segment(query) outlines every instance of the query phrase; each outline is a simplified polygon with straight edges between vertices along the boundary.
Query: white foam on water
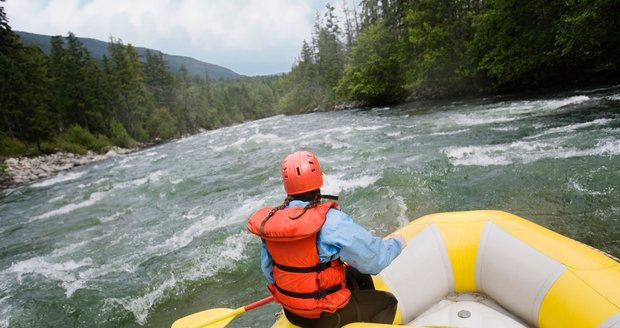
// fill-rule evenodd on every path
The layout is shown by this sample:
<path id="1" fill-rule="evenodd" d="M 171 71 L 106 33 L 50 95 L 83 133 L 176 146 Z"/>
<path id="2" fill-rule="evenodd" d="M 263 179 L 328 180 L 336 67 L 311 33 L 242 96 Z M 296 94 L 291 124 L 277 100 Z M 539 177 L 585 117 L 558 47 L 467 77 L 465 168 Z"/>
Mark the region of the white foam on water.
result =
<path id="1" fill-rule="evenodd" d="M 605 128 L 601 130 L 607 134 L 620 134 L 620 128 Z"/>
<path id="2" fill-rule="evenodd" d="M 282 143 L 282 139 L 277 135 L 275 134 L 271 134 L 255 133 L 246 141 L 251 142 L 249 141 L 254 142 L 258 144 L 277 144 Z"/>
<path id="3" fill-rule="evenodd" d="M 463 156 L 459 157 L 448 154 L 449 157 L 454 157 L 457 159 L 451 159 L 451 163 L 457 166 L 461 165 L 466 166 L 483 166 L 504 165 L 508 165 L 513 164 L 511 160 L 505 156 L 493 156 L 484 153 L 468 156 Z"/>
<path id="4" fill-rule="evenodd" d="M 399 141 L 403 141 L 412 140 L 417 138 L 421 136 L 416 134 L 415 134 L 413 135 L 408 135 L 398 139 Z"/>
<path id="5" fill-rule="evenodd" d="M 244 144 L 247 142 L 247 138 L 243 137 L 239 137 L 235 142 L 230 144 L 226 144 L 222 146 L 208 146 L 213 150 L 219 152 L 227 150 L 234 147 L 235 148 L 239 148 Z"/>
<path id="6" fill-rule="evenodd" d="M 579 129 L 586 128 L 594 126 L 603 126 L 609 123 L 615 121 L 612 119 L 598 119 L 588 122 L 578 123 L 559 127 L 551 128 L 540 133 L 532 136 L 525 137 L 525 139 L 533 139 L 538 138 L 542 136 L 553 134 L 562 133 L 567 133 L 572 132 Z"/>
<path id="7" fill-rule="evenodd" d="M 245 254 L 245 245 L 247 245 L 250 238 L 254 238 L 254 234 L 253 236 L 246 232 L 243 233 L 232 235 L 226 238 L 223 244 L 223 248 L 219 253 L 222 258 L 225 258 L 228 263 L 236 263 L 247 258 Z"/>
<path id="8" fill-rule="evenodd" d="M 201 216 L 204 212 L 205 210 L 199 206 L 194 206 L 196 207 L 191 208 L 187 213 L 182 215 L 183 218 L 186 219 L 191 220 Z"/>
<path id="9" fill-rule="evenodd" d="M 321 190 L 326 194 L 338 194 L 344 191 L 359 188 L 365 188 L 373 184 L 380 179 L 380 176 L 374 176 L 368 175 L 347 179 L 343 177 L 347 174 L 341 173 L 343 174 L 324 174 L 324 185 Z"/>
<path id="10" fill-rule="evenodd" d="M 110 179 L 105 177 L 100 179 L 99 179 L 94 182 L 94 184 L 100 184 L 109 180 Z"/>
<path id="11" fill-rule="evenodd" d="M 481 113 L 480 112 L 464 114 L 456 113 L 449 115 L 449 118 L 455 123 L 460 126 L 471 126 L 484 125 L 498 123 L 504 123 L 514 121 L 519 117 L 513 116 L 507 116 L 497 115 L 489 111 Z"/>
<path id="12" fill-rule="evenodd" d="M 552 100 L 532 101 L 502 102 L 489 107 L 466 113 L 459 112 L 450 114 L 442 118 L 443 124 L 446 119 L 451 123 L 454 123 L 459 126 L 471 126 L 486 125 L 500 123 L 506 123 L 521 119 L 524 115 L 535 114 L 546 111 L 553 110 L 572 104 L 579 104 L 587 101 L 592 98 L 584 95 L 579 95 L 566 98 Z"/>
<path id="13" fill-rule="evenodd" d="M 13 311 L 12 305 L 8 303 L 9 298 L 11 297 L 7 295 L 1 298 L 0 299 L 0 328 L 8 328 L 10 323 L 11 318 L 11 314 Z"/>
<path id="14" fill-rule="evenodd" d="M 209 145 L 208 147 L 211 151 L 216 152 L 221 152 L 226 150 L 227 148 L 228 150 L 229 145 L 218 146 L 214 145 Z"/>
<path id="15" fill-rule="evenodd" d="M 506 145 L 484 145 L 481 146 L 449 147 L 442 149 L 442 152 L 447 155 L 453 165 L 462 165 L 466 166 L 470 165 L 475 166 L 504 165 L 508 165 L 513 162 L 506 156 L 499 153 L 504 152 L 508 146 Z"/>
<path id="16" fill-rule="evenodd" d="M 429 134 L 429 136 L 442 136 L 459 134 L 468 132 L 471 130 L 469 129 L 460 129 L 460 130 L 441 132 L 437 132 Z"/>
<path id="17" fill-rule="evenodd" d="M 94 239 L 90 239 L 81 242 L 64 245 L 63 247 L 57 248 L 50 254 L 50 257 L 55 258 L 62 257 L 73 253 L 78 249 L 82 247 L 92 241 Z"/>
<path id="18" fill-rule="evenodd" d="M 79 203 L 68 204 L 59 208 L 45 213 L 40 215 L 36 216 L 28 221 L 31 222 L 38 220 L 69 213 L 75 210 L 82 208 L 88 207 L 93 205 L 102 199 L 103 199 L 107 192 L 95 192 L 90 195 L 89 199 Z"/>
<path id="19" fill-rule="evenodd" d="M 399 215 L 397 219 L 400 225 L 400 226 L 404 226 L 409 223 L 409 219 L 406 214 L 407 210 L 407 207 L 404 198 L 401 196 L 397 196 L 393 199 L 395 199 L 398 205 L 401 210 Z"/>
<path id="20" fill-rule="evenodd" d="M 245 253 L 246 245 L 255 237 L 245 231 L 238 234 L 227 237 L 222 244 L 210 246 L 207 253 L 194 254 L 190 257 L 196 259 L 196 267 L 191 270 L 183 271 L 178 277 L 172 276 L 159 285 L 142 296 L 138 297 L 112 298 L 105 301 L 119 304 L 134 315 L 136 323 L 143 325 L 146 323 L 150 311 L 160 300 L 165 299 L 165 294 L 174 289 L 183 281 L 193 281 L 207 278 L 213 276 L 223 269 L 233 266 L 238 262 L 247 259 Z"/>
<path id="21" fill-rule="evenodd" d="M 519 127 L 513 126 L 509 126 L 505 127 L 491 127 L 490 130 L 497 131 L 507 132 L 508 131 L 515 131 L 519 130 Z"/>
<path id="22" fill-rule="evenodd" d="M 350 144 L 345 142 L 341 142 L 333 139 L 330 135 L 325 135 L 323 138 L 324 144 L 328 147 L 334 150 L 346 148 L 348 149 L 354 147 Z"/>
<path id="23" fill-rule="evenodd" d="M 569 188 L 585 194 L 596 196 L 609 194 L 614 189 L 608 189 L 603 192 L 590 190 L 584 187 L 576 180 L 572 178 L 570 178 L 568 184 Z"/>
<path id="24" fill-rule="evenodd" d="M 90 187 L 94 185 L 98 185 L 109 180 L 109 178 L 102 178 L 98 180 L 85 184 L 79 184 L 77 187 L 81 189 L 89 188 Z"/>
<path id="25" fill-rule="evenodd" d="M 76 279 L 72 281 L 63 282 L 63 287 L 65 288 L 67 297 L 70 297 L 72 293 L 87 285 L 90 282 L 94 282 L 93 287 L 96 286 L 99 281 L 111 281 L 106 276 L 110 274 L 117 276 L 132 276 L 137 270 L 141 259 L 140 255 L 129 255 L 127 256 L 117 257 L 101 265 L 92 265 L 88 267 L 79 268 L 80 270 L 76 275 Z"/>
<path id="26" fill-rule="evenodd" d="M 553 100 L 547 100 L 543 102 L 545 108 L 552 109 L 557 109 L 568 105 L 575 104 L 579 104 L 587 101 L 591 99 L 590 97 L 583 95 L 579 95 L 577 96 L 573 96 L 568 98 Z"/>
<path id="27" fill-rule="evenodd" d="M 620 101 L 620 94 L 616 94 L 608 96 L 607 95 L 606 99 L 616 101 Z"/>
<path id="28" fill-rule="evenodd" d="M 133 165 L 132 164 L 128 164 L 128 162 L 139 159 L 139 157 L 136 157 L 135 152 L 134 154 L 124 157 L 119 161 L 119 165 L 118 166 L 122 168 L 129 167 L 133 167 Z"/>
<path id="29" fill-rule="evenodd" d="M 598 156 L 596 155 L 605 156 L 615 156 L 620 155 L 620 139 L 605 138 L 607 139 L 602 139 L 598 141 L 596 147 L 586 153 L 590 156 Z"/>
<path id="30" fill-rule="evenodd" d="M 608 156 L 610 157 L 620 155 L 620 140 L 612 139 L 604 139 L 598 140 L 596 145 L 594 147 L 583 149 L 573 148 L 575 147 L 567 148 L 556 148 L 546 152 L 533 155 L 525 158 L 524 161 L 525 163 L 547 158 L 562 159 L 578 157 L 597 156 Z"/>
<path id="31" fill-rule="evenodd" d="M 346 135 L 350 134 L 353 130 L 353 127 L 349 126 L 341 126 L 337 127 L 328 129 L 325 129 L 321 131 L 314 131 L 315 134 L 320 135 L 336 134 L 337 135 Z"/>
<path id="32" fill-rule="evenodd" d="M 126 212 L 116 212 L 112 215 L 99 218 L 99 221 L 102 223 L 107 223 L 115 220 L 121 217 Z"/>
<path id="33" fill-rule="evenodd" d="M 580 149 L 573 147 L 563 147 L 558 139 L 555 143 L 536 141 L 519 141 L 509 144 L 487 145 L 456 147 L 449 147 L 442 149 L 442 153 L 446 154 L 452 164 L 458 166 L 478 166 L 507 165 L 515 163 L 528 163 L 544 159 L 564 159 L 576 157 L 593 156 L 616 156 L 620 154 L 620 140 L 610 138 L 598 140 L 596 145 L 590 148 Z"/>
<path id="34" fill-rule="evenodd" d="M 145 324 L 151 307 L 156 304 L 158 300 L 162 298 L 166 291 L 174 288 L 177 282 L 176 278 L 173 276 L 160 284 L 154 289 L 142 296 L 137 298 L 132 298 L 128 297 L 120 299 L 116 298 L 110 299 L 108 300 L 119 304 L 134 315 L 136 323 L 143 325 Z"/>
<path id="35" fill-rule="evenodd" d="M 388 127 L 390 126 L 388 125 L 373 125 L 371 126 L 365 126 L 353 127 L 354 130 L 359 131 L 374 131 Z"/>
<path id="36" fill-rule="evenodd" d="M 241 149 L 247 144 L 268 145 L 278 145 L 286 142 L 276 134 L 255 132 L 248 137 L 238 137 L 236 141 L 230 144 L 225 144 L 220 146 L 216 145 L 208 145 L 208 148 L 216 152 L 228 151 L 232 148 L 236 148 Z"/>
<path id="37" fill-rule="evenodd" d="M 53 203 L 63 199 L 66 196 L 63 194 L 61 195 L 60 195 L 56 197 L 52 198 L 47 201 L 47 203 Z"/>
<path id="38" fill-rule="evenodd" d="M 77 179 L 84 175 L 87 171 L 76 172 L 70 171 L 72 172 L 62 172 L 56 176 L 33 184 L 30 186 L 35 188 L 40 187 L 46 187 L 57 184 L 58 183 L 69 181 Z"/>
<path id="39" fill-rule="evenodd" d="M 210 215 L 201 220 L 197 221 L 185 229 L 181 231 L 176 233 L 170 238 L 166 240 L 163 244 L 160 244 L 155 248 L 160 249 L 167 251 L 181 249 L 188 245 L 196 238 L 201 236 L 206 232 L 215 229 L 212 223 L 216 220 L 215 216 Z"/>
<path id="40" fill-rule="evenodd" d="M 246 220 L 258 209 L 265 206 L 265 199 L 261 198 L 253 198 L 255 199 L 239 200 L 238 202 L 239 206 L 234 207 L 232 211 L 228 214 L 226 219 L 220 221 L 225 221 L 229 224 L 235 224 L 242 221 Z"/>
<path id="41" fill-rule="evenodd" d="M 519 101 L 515 102 L 510 102 L 506 107 L 503 103 L 499 103 L 499 108 L 497 105 L 493 106 L 494 110 L 500 110 L 502 109 L 509 113 L 514 114 L 528 114 L 539 110 L 538 104 L 536 102 L 528 101 Z"/>
<path id="42" fill-rule="evenodd" d="M 164 154 L 157 156 L 150 159 L 150 162 L 156 162 L 162 159 L 164 159 L 168 157 L 168 155 L 167 154 Z"/>
<path id="43" fill-rule="evenodd" d="M 227 213 L 225 217 L 219 218 L 213 215 L 209 215 L 203 216 L 204 210 L 195 207 L 186 214 L 182 215 L 183 220 L 195 221 L 190 225 L 175 233 L 170 237 L 162 242 L 153 243 L 145 249 L 143 253 L 149 256 L 168 254 L 172 251 L 184 248 L 192 243 L 192 242 L 206 233 L 224 227 L 246 221 L 253 212 L 264 204 L 264 199 L 259 199 L 255 200 L 247 200 L 242 206 L 234 208 L 231 212 Z"/>
<path id="44" fill-rule="evenodd" d="M 1 273 L 2 281 L 14 281 L 21 285 L 25 276 L 32 275 L 36 275 L 44 277 L 49 280 L 58 281 L 65 291 L 65 296 L 69 298 L 78 290 L 84 287 L 90 279 L 93 272 L 97 272 L 104 270 L 103 274 L 115 271 L 122 266 L 117 263 L 113 263 L 100 266 L 93 266 L 94 262 L 91 257 L 77 255 L 78 250 L 83 248 L 87 250 L 91 242 L 106 238 L 110 234 L 105 234 L 96 238 L 74 243 L 63 245 L 57 248 L 50 254 L 43 256 L 39 256 L 15 263 L 9 268 Z M 83 257 L 78 262 L 74 258 Z M 7 287 L 2 286 L 3 290 L 7 290 Z M 74 235 L 79 236 L 79 232 Z"/>
<path id="45" fill-rule="evenodd" d="M 260 127 L 264 125 L 266 123 L 274 123 L 278 125 L 279 126 L 281 121 L 284 120 L 288 119 L 288 116 L 281 114 L 279 114 L 274 116 L 263 118 L 256 120 L 248 122 L 248 124 L 252 127 Z"/>
<path id="46" fill-rule="evenodd" d="M 388 192 L 387 196 L 382 197 L 385 199 L 389 199 L 395 201 L 398 208 L 399 209 L 399 213 L 396 219 L 400 227 L 404 226 L 409 223 L 409 219 L 406 214 L 408 208 L 403 197 L 399 195 L 395 195 L 397 194 L 389 187 L 387 187 Z"/>
<path id="47" fill-rule="evenodd" d="M 18 262 L 11 265 L 4 273 L 11 273 L 16 274 L 17 282 L 21 284 L 25 275 L 40 275 L 48 279 L 59 281 L 64 289 L 66 297 L 69 298 L 75 291 L 83 286 L 84 282 L 78 278 L 77 270 L 83 267 L 92 265 L 92 259 L 88 257 L 78 261 L 70 260 L 59 263 L 49 261 L 43 257 L 35 257 L 30 259 Z"/>
<path id="48" fill-rule="evenodd" d="M 141 186 L 147 183 L 155 182 L 159 181 L 163 177 L 168 176 L 168 171 L 164 170 L 159 170 L 149 174 L 148 176 L 141 178 L 123 182 L 114 185 L 113 189 L 125 189 L 131 187 L 136 187 Z"/>
<path id="49" fill-rule="evenodd" d="M 196 260 L 195 267 L 191 270 L 184 272 L 183 276 L 181 280 L 188 281 L 193 281 L 213 276 L 223 269 L 234 267 L 237 262 L 247 259 L 247 255 L 245 254 L 246 246 L 251 242 L 256 240 L 255 236 L 244 230 L 238 234 L 232 235 L 227 237 L 222 244 L 212 245 L 205 254 L 203 250 L 197 249 L 195 253 L 190 256 Z"/>

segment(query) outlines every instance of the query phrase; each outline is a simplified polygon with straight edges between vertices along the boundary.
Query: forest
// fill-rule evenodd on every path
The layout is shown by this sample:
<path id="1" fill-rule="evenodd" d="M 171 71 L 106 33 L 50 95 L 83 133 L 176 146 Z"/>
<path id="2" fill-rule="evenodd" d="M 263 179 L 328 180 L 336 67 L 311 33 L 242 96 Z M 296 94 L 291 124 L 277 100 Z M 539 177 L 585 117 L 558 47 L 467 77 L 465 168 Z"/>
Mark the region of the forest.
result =
<path id="1" fill-rule="evenodd" d="M 423 99 L 510 92 L 584 83 L 616 83 L 620 75 L 620 0 L 362 0 L 352 9 L 343 1 L 339 8 L 327 4 L 324 13 L 317 13 L 312 35 L 302 43 L 299 55 L 290 71 L 282 75 L 247 77 L 231 80 L 212 80 L 207 76 L 193 76 L 183 67 L 176 73 L 172 73 L 160 52 L 148 52 L 142 59 L 133 46 L 114 38 L 109 39 L 108 55 L 98 62 L 74 34 L 52 37 L 49 54 L 34 46 L 24 46 L 10 26 L 8 14 L 0 6 L 0 157 L 43 154 L 61 151 L 84 153 L 89 150 L 102 153 L 112 146 L 131 147 L 165 141 L 201 131 L 280 114 L 295 114 L 355 106 L 387 105 Z"/>

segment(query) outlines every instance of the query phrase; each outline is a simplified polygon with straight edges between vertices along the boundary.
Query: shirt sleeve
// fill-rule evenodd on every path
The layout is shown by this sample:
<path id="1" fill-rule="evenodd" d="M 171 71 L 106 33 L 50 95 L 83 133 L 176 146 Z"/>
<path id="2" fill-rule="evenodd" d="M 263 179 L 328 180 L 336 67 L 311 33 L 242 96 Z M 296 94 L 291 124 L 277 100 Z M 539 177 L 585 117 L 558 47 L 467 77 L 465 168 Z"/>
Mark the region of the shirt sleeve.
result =
<path id="1" fill-rule="evenodd" d="M 264 275 L 269 283 L 274 283 L 275 281 L 273 277 L 273 260 L 267 249 L 264 241 L 262 241 L 261 246 L 261 268 L 263 272 Z"/>
<path id="2" fill-rule="evenodd" d="M 391 238 L 385 239 L 374 236 L 367 230 L 353 221 L 352 218 L 343 212 L 331 208 L 328 213 L 326 222 L 321 230 L 318 243 L 321 262 L 326 262 L 334 259 L 338 257 L 361 272 L 368 274 L 377 274 L 391 263 L 402 252 L 402 245 L 397 239 Z"/>

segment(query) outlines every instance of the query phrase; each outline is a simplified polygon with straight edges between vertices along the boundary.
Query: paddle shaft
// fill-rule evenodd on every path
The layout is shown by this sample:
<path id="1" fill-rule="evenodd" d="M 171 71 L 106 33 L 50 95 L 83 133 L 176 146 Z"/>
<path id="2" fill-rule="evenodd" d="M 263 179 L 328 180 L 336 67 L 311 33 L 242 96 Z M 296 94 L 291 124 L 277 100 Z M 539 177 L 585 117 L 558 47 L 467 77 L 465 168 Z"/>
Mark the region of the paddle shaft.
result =
<path id="1" fill-rule="evenodd" d="M 261 306 L 262 306 L 271 302 L 275 299 L 274 298 L 272 295 L 267 297 L 252 303 L 247 305 L 243 307 L 245 311 L 249 311 Z"/>
<path id="2" fill-rule="evenodd" d="M 235 309 L 220 308 L 207 310 L 184 317 L 174 322 L 171 328 L 222 328 L 224 327 L 237 316 L 251 310 L 272 302 L 274 299 L 272 295 L 252 303 Z"/>
<path id="3" fill-rule="evenodd" d="M 206 327 L 212 324 L 216 323 L 225 319 L 231 318 L 231 319 L 239 315 L 256 308 L 269 303 L 273 301 L 274 297 L 271 295 L 267 297 L 247 305 L 240 307 L 229 313 L 213 318 L 199 327 Z"/>

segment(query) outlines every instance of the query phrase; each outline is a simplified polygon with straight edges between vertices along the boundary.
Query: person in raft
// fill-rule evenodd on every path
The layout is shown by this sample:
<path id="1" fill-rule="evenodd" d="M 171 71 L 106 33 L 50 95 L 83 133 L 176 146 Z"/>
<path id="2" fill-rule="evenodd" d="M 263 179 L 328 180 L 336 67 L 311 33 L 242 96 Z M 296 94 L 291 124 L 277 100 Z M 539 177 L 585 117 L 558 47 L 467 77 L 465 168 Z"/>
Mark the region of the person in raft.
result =
<path id="1" fill-rule="evenodd" d="M 284 186 L 287 196 L 283 204 L 274 208 L 262 208 L 251 216 L 247 225 L 248 230 L 262 238 L 261 261 L 262 270 L 268 281 L 268 289 L 282 306 L 289 322 L 302 327 L 340 327 L 352 322 L 392 323 L 396 312 L 397 300 L 392 294 L 374 289 L 370 274 L 377 274 L 394 260 L 406 245 L 404 238 L 398 234 L 386 239 L 374 236 L 367 230 L 353 221 L 351 217 L 339 210 L 338 205 L 335 201 L 321 203 L 322 198 L 336 200 L 336 196 L 321 195 L 320 189 L 323 185 L 322 171 L 316 156 L 306 150 L 289 154 L 282 163 L 281 172 Z"/>

